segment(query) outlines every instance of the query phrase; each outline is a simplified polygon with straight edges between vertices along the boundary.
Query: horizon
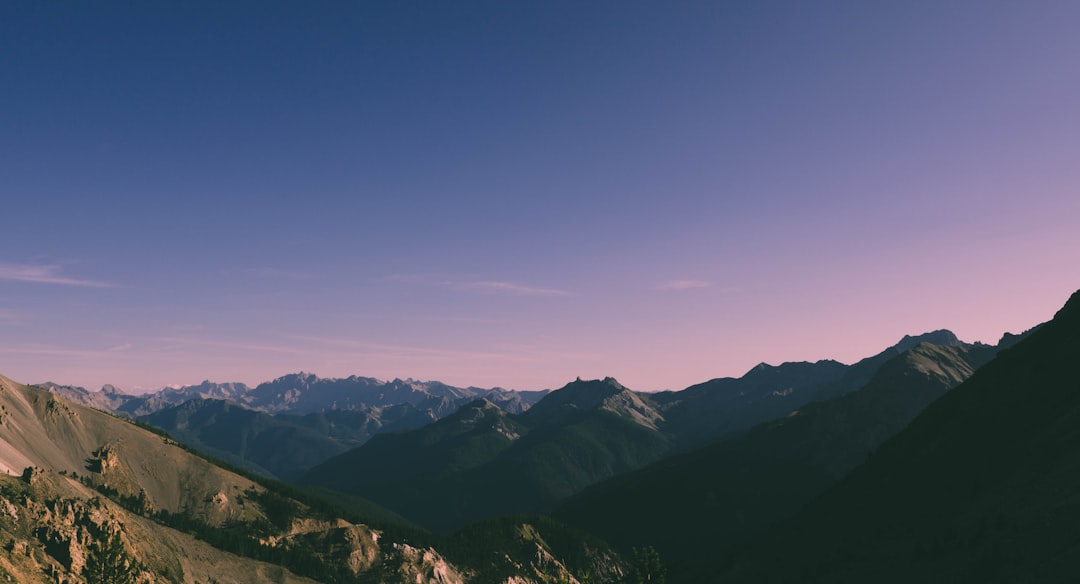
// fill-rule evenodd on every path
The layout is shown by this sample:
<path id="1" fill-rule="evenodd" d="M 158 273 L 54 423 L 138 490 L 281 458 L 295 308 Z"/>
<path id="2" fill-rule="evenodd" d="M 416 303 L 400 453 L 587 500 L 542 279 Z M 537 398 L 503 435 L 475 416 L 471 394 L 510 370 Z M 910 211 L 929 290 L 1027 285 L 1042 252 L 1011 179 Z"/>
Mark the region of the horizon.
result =
<path id="1" fill-rule="evenodd" d="M 787 1 L 773 5 L 697 2 L 661 7 L 629 3 L 337 5 L 317 7 L 279 3 L 71 6 L 16 2 L 0 5 L 0 69 L 8 82 L 0 117 L 4 222 L 0 252 L 0 374 L 22 382 L 149 390 L 213 379 L 255 385 L 291 372 L 434 380 L 457 386 L 554 389 L 575 378 L 613 377 L 636 391 L 676 390 L 717 377 L 739 377 L 759 362 L 856 361 L 911 335 L 946 328 L 965 341 L 991 344 L 1049 320 L 1080 284 L 1068 267 L 1080 265 L 1080 114 L 1080 36 L 1073 31 L 1080 5 L 813 6 Z"/>
<path id="2" fill-rule="evenodd" d="M 352 377 L 374 379 L 381 383 L 397 382 L 439 383 L 462 388 L 474 387 L 480 389 L 500 389 L 512 391 L 555 391 L 574 381 L 601 381 L 609 378 L 634 391 L 649 393 L 668 391 L 681 391 L 694 385 L 722 378 L 741 378 L 760 366 L 778 367 L 789 363 L 813 363 L 825 361 L 833 361 L 849 367 L 862 359 L 871 357 L 911 337 L 917 337 L 939 332 L 955 333 L 948 329 L 938 329 L 916 334 L 905 334 L 893 344 L 854 360 L 844 361 L 828 358 L 812 360 L 783 361 L 774 363 L 762 361 L 748 368 L 740 374 L 722 375 L 694 382 L 684 387 L 671 387 L 652 389 L 638 389 L 622 383 L 617 376 L 608 375 L 597 377 L 574 376 L 576 378 L 551 387 L 531 389 L 516 388 L 502 385 L 482 386 L 469 383 L 451 383 L 438 379 L 421 379 L 410 377 L 380 377 L 355 373 L 338 376 L 325 376 L 313 371 L 294 371 L 255 381 L 203 379 L 197 382 L 150 387 L 124 388 L 108 382 L 96 387 L 72 384 L 58 383 L 52 380 L 37 382 L 16 381 L 33 385 L 53 384 L 96 392 L 101 392 L 107 386 L 111 386 L 120 392 L 130 395 L 142 395 L 170 389 L 177 390 L 187 387 L 195 387 L 206 383 L 223 385 L 232 384 L 241 384 L 252 390 L 264 383 L 270 383 L 286 377 L 297 375 L 311 375 L 319 379 L 344 379 Z M 1020 335 L 1049 321 L 1049 319 L 1020 331 L 1007 331 L 1000 336 L 998 343 L 1007 334 Z M 998 342 L 969 341 L 957 336 L 960 342 L 973 345 L 978 344 L 996 345 Z"/>

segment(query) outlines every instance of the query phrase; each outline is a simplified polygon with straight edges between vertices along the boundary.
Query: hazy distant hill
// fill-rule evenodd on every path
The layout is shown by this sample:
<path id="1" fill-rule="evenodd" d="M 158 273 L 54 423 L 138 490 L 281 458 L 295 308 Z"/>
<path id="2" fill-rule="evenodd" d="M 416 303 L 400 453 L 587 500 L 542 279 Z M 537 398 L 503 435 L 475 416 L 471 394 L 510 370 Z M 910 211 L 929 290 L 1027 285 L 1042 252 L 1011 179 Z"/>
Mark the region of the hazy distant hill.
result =
<path id="1" fill-rule="evenodd" d="M 388 525 L 377 529 L 336 515 L 329 505 L 271 483 L 257 482 L 219 467 L 179 447 L 174 441 L 106 413 L 74 404 L 38 388 L 23 386 L 0 376 L 0 472 L 0 539 L 6 551 L 0 555 L 0 576 L 19 582 L 290 582 L 478 582 L 507 581 L 536 583 L 575 580 L 587 571 L 601 581 L 611 582 L 622 573 L 621 562 L 598 541 L 581 536 L 551 520 L 518 519 L 474 527 L 467 540 L 432 537 L 418 531 Z M 512 540 L 506 539 L 507 532 L 519 534 Z"/>
<path id="2" fill-rule="evenodd" d="M 721 575 L 715 563 L 698 563 L 700 571 L 690 576 L 728 582 L 1068 582 L 1080 572 L 1080 507 L 1076 505 L 1080 473 L 1080 299 L 1080 291 L 1048 323 L 977 371 L 970 379 L 928 407 L 908 427 L 879 448 L 871 459 L 793 518 L 752 543 Z"/>
<path id="3" fill-rule="evenodd" d="M 476 401 L 440 421 L 411 432 L 378 435 L 363 446 L 321 464 L 300 479 L 306 483 L 360 495 L 387 506 L 419 524 L 441 531 L 453 530 L 474 520 L 504 514 L 546 510 L 558 501 L 594 482 L 654 461 L 670 450 L 670 440 L 655 428 L 663 419 L 648 401 L 609 378 L 601 381 L 576 381 L 553 392 L 523 414 L 510 415 L 486 400 Z"/>
<path id="4" fill-rule="evenodd" d="M 376 433 L 419 428 L 449 414 L 475 399 L 484 398 L 511 413 L 521 413 L 548 392 L 454 387 L 442 383 L 407 380 L 382 381 L 367 377 L 321 378 L 311 374 L 297 372 L 251 388 L 241 383 L 217 383 L 206 381 L 198 385 L 164 389 L 138 396 L 125 394 L 110 385 L 97 392 L 47 382 L 41 386 L 71 401 L 139 420 L 162 429 L 184 443 L 233 464 L 272 478 L 291 479 L 332 456 L 361 445 Z"/>
<path id="5" fill-rule="evenodd" d="M 104 385 L 100 391 L 90 391 L 82 387 L 60 385 L 52 382 L 46 382 L 37 385 L 40 387 L 71 402 L 101 410 L 115 412 L 130 400 L 137 399 L 136 396 L 126 394 L 111 385 Z"/>
<path id="6" fill-rule="evenodd" d="M 178 440 L 196 449 L 266 476 L 286 480 L 294 478 L 321 462 L 364 443 L 377 433 L 418 428 L 436 420 L 434 411 L 406 403 L 382 407 L 330 411 L 302 415 L 284 414 L 272 415 L 220 399 L 194 399 L 138 418 L 140 421 L 164 430 Z"/>
<path id="7" fill-rule="evenodd" d="M 983 345 L 935 345 L 923 342 L 885 362 L 862 388 L 830 400 L 812 403 L 783 418 L 759 425 L 748 433 L 661 461 L 646 468 L 610 479 L 570 500 L 555 515 L 624 547 L 654 545 L 671 565 L 672 575 L 678 577 L 681 564 L 708 561 L 717 548 L 761 529 L 772 522 L 794 513 L 806 502 L 846 474 L 891 435 L 899 431 L 926 406 L 963 381 L 996 353 L 996 348 Z"/>
<path id="8" fill-rule="evenodd" d="M 483 397 L 512 413 L 520 413 L 543 397 L 547 391 L 519 391 L 500 388 L 454 387 L 435 381 L 400 380 L 384 381 L 367 377 L 321 378 L 313 374 L 300 372 L 283 376 L 251 388 L 242 383 L 220 383 L 205 381 L 197 385 L 176 388 L 168 387 L 141 395 L 128 395 L 107 384 L 100 392 L 48 382 L 39 385 L 74 402 L 130 417 L 144 416 L 196 399 L 227 400 L 251 409 L 273 414 L 279 413 L 302 414 L 340 410 L 359 410 L 409 404 L 421 410 L 431 410 L 436 418 L 449 414 L 465 403 Z"/>
<path id="9" fill-rule="evenodd" d="M 320 378 L 312 374 L 298 373 L 284 376 L 257 386 L 238 401 L 249 407 L 272 413 L 284 412 L 297 414 L 407 404 L 433 410 L 438 418 L 453 412 L 464 403 L 483 397 L 512 413 L 519 413 L 543 397 L 546 391 L 528 391 L 522 392 L 497 388 L 488 389 L 472 387 L 460 388 L 433 381 L 400 380 L 383 381 L 372 378 L 353 376 L 346 378 Z"/>

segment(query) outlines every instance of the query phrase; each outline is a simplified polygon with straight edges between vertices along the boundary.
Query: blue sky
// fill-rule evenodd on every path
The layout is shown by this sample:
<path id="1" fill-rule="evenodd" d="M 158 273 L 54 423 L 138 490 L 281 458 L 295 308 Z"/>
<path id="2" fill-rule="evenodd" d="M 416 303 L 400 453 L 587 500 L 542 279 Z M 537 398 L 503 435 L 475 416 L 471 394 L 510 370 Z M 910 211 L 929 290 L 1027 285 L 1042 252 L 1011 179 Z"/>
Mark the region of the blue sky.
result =
<path id="1" fill-rule="evenodd" d="M 326 376 L 357 374 L 533 389 L 557 387 L 575 377 L 615 376 L 634 389 L 678 388 L 713 377 L 740 374 L 758 362 L 829 358 L 853 361 L 908 335 L 947 326 L 967 340 L 990 341 L 1048 319 L 1076 287 L 1080 252 L 1080 40 L 1074 30 L 1080 8 L 1071 2 L 381 3 L 8 3 L 0 4 L 0 226 L 0 372 L 21 381 L 148 388 L 208 379 L 254 383 L 300 369 Z"/>

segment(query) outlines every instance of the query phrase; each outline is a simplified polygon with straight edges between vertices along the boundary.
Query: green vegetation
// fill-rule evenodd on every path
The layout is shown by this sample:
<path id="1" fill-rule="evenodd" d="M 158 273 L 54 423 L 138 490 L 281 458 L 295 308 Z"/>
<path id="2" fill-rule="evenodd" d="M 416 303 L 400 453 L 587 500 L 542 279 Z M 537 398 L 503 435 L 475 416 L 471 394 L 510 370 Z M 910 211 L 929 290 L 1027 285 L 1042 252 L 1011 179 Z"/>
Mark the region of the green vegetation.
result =
<path id="1" fill-rule="evenodd" d="M 632 559 L 630 563 L 628 576 L 625 580 L 625 584 L 665 584 L 666 570 L 661 562 L 659 553 L 652 546 L 642 548 L 634 548 L 632 552 Z"/>
<path id="2" fill-rule="evenodd" d="M 118 534 L 111 534 L 97 533 L 94 542 L 90 545 L 83 570 L 83 574 L 89 584 L 134 584 L 137 580 L 139 569 L 137 564 L 126 550 Z"/>

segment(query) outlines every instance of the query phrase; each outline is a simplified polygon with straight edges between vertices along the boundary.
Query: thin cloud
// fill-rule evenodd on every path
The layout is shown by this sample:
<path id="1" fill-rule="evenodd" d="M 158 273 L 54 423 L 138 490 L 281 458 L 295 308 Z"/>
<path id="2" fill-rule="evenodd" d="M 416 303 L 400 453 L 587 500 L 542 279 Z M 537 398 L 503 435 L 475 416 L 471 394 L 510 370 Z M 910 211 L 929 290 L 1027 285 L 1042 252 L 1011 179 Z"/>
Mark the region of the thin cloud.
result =
<path id="1" fill-rule="evenodd" d="M 349 339 L 334 338 L 305 335 L 293 335 L 286 338 L 300 341 L 319 344 L 337 348 L 341 350 L 391 354 L 403 357 L 408 356 L 429 356 L 463 358 L 501 359 L 505 358 L 506 354 L 489 352 L 465 351 L 460 350 L 375 343 Z"/>
<path id="2" fill-rule="evenodd" d="M 175 346 L 185 346 L 208 347 L 234 349 L 249 351 L 292 354 L 299 353 L 305 353 L 309 352 L 299 348 L 241 342 L 219 341 L 204 339 L 200 339 L 176 337 L 165 337 L 158 339 L 160 342 L 169 343 Z"/>
<path id="3" fill-rule="evenodd" d="M 710 282 L 699 280 L 673 280 L 662 283 L 658 288 L 662 290 L 672 290 L 677 291 L 695 289 L 708 288 L 713 286 Z"/>
<path id="4" fill-rule="evenodd" d="M 475 280 L 471 281 L 453 280 L 440 280 L 430 276 L 419 274 L 392 274 L 383 279 L 387 281 L 406 283 L 447 288 L 462 291 L 486 293 L 509 294 L 523 296 L 574 296 L 571 292 L 559 289 L 538 287 L 509 281 L 491 280 Z"/>
<path id="5" fill-rule="evenodd" d="M 247 275 L 266 278 L 277 279 L 306 280 L 314 279 L 313 275 L 309 273 L 299 271 L 267 267 L 261 267 L 259 268 L 252 268 L 244 269 L 243 273 Z"/>
<path id="6" fill-rule="evenodd" d="M 467 290 L 486 292 L 504 293 L 527 296 L 571 296 L 571 293 L 563 290 L 529 286 L 513 282 L 503 281 L 474 281 L 455 283 L 456 287 Z"/>
<path id="7" fill-rule="evenodd" d="M 0 280 L 82 287 L 95 287 L 100 288 L 111 287 L 110 284 L 98 281 L 73 278 L 60 275 L 58 266 L 46 265 L 0 264 Z"/>
<path id="8" fill-rule="evenodd" d="M 127 355 L 134 358 L 134 355 L 116 347 L 103 349 L 87 349 L 63 347 L 48 345 L 29 345 L 27 346 L 0 346 L 0 354 L 52 356 L 79 358 L 101 359 L 111 355 Z"/>

